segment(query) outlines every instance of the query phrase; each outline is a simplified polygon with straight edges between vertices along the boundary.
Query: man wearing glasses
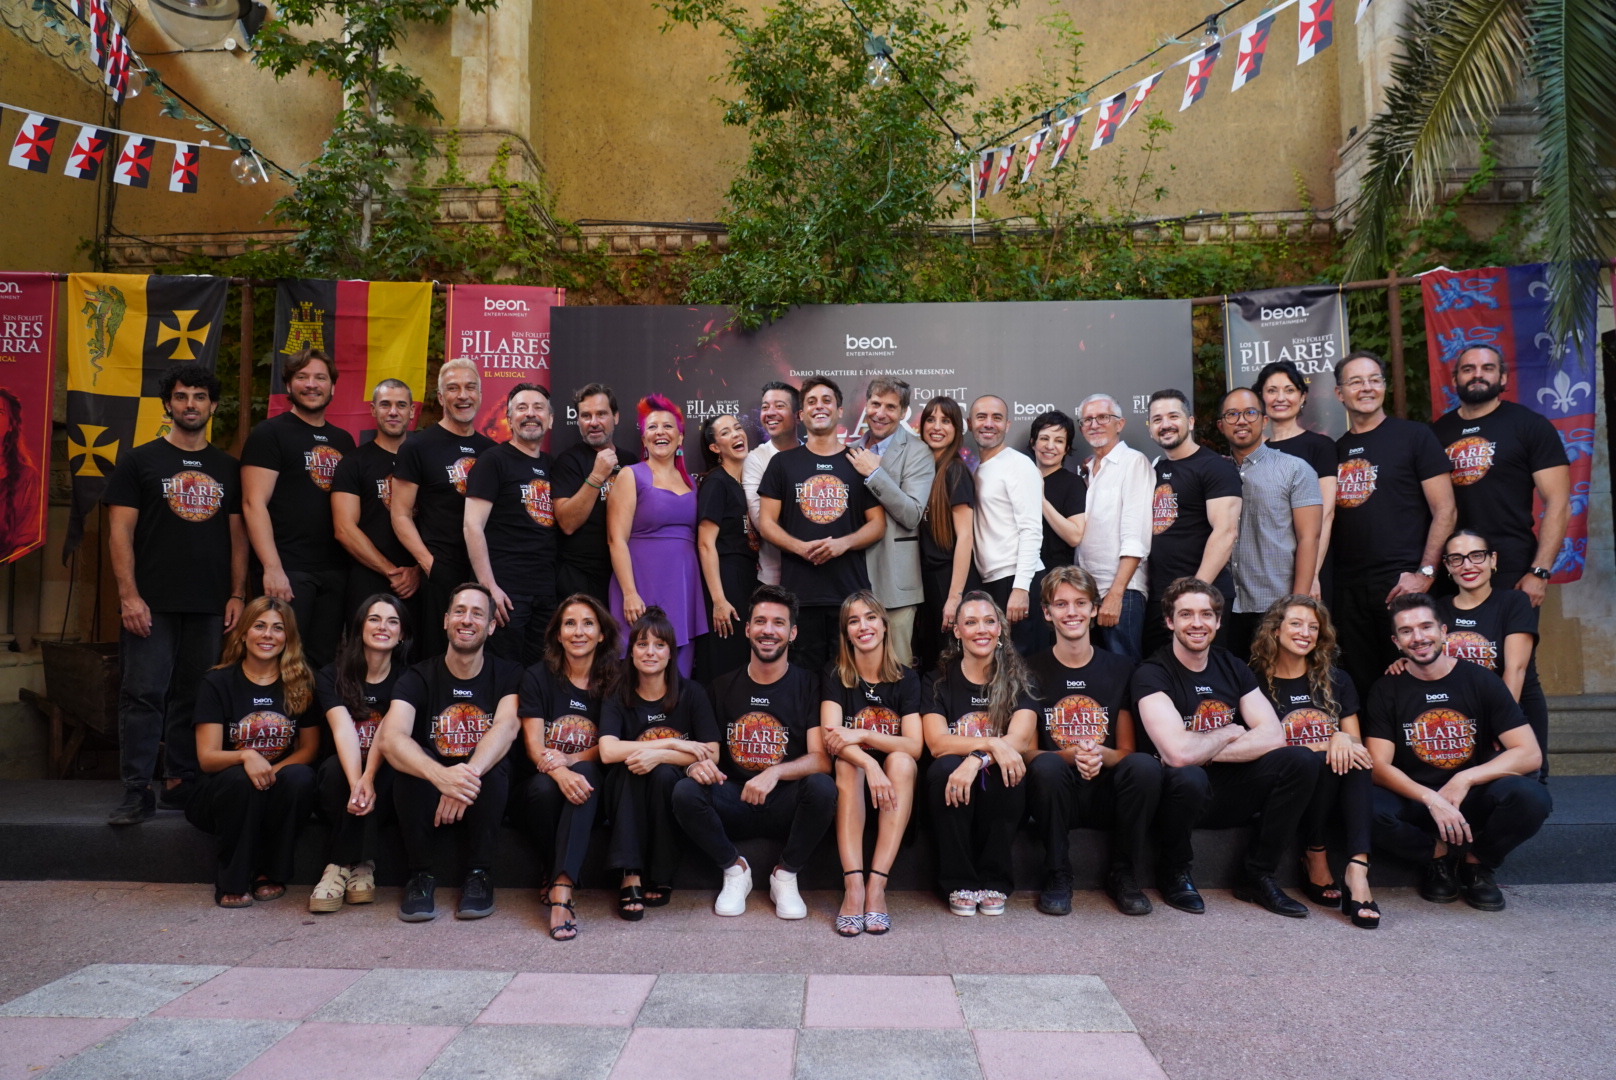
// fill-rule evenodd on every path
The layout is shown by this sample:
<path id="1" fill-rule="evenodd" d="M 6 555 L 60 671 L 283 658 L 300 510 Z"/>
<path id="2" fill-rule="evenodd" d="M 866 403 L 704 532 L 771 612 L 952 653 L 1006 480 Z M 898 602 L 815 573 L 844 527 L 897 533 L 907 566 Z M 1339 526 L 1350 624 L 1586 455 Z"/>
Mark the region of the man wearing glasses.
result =
<path id="1" fill-rule="evenodd" d="M 1322 497 L 1315 471 L 1302 459 L 1269 447 L 1263 438 L 1264 414 L 1260 397 L 1250 389 L 1239 388 L 1223 396 L 1217 425 L 1227 440 L 1243 486 L 1238 533 L 1230 563 L 1236 593 L 1227 646 L 1241 659 L 1247 659 L 1257 624 L 1270 605 L 1288 595 L 1312 593 L 1322 524 Z"/>
<path id="2" fill-rule="evenodd" d="M 1142 658 L 1141 637 L 1145 614 L 1146 575 L 1142 565 L 1150 550 L 1152 499 L 1155 477 L 1146 455 L 1128 446 L 1121 437 L 1125 422 L 1120 406 L 1111 395 L 1095 394 L 1083 400 L 1078 411 L 1080 433 L 1093 452 L 1082 469 L 1088 488 L 1086 499 L 1088 522 L 1077 552 L 1077 563 L 1094 578 L 1102 597 L 1093 632 L 1096 646 L 1139 662 Z"/>
<path id="3" fill-rule="evenodd" d="M 1385 363 L 1373 352 L 1356 351 L 1336 367 L 1336 394 L 1347 410 L 1350 430 L 1338 440 L 1337 507 L 1332 544 L 1336 560 L 1336 595 L 1333 609 L 1342 663 L 1363 698 L 1396 656 L 1388 604 L 1399 595 L 1429 592 L 1444 543 L 1455 527 L 1456 511 L 1448 456 L 1427 425 L 1385 415 Z"/>

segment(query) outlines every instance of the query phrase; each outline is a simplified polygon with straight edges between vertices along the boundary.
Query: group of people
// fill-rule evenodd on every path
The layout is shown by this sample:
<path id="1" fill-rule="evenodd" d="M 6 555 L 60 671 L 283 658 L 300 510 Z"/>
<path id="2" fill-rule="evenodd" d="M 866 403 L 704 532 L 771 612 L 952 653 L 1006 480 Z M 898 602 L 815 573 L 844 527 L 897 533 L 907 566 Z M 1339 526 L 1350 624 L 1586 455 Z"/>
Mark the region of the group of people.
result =
<path id="1" fill-rule="evenodd" d="M 573 895 L 600 823 L 625 920 L 667 903 L 684 845 L 705 853 L 723 874 L 715 912 L 740 915 L 755 879 L 734 843 L 767 836 L 784 844 L 767 882 L 778 916 L 806 917 L 796 878 L 833 824 L 847 888 L 834 927 L 844 937 L 890 930 L 885 885 L 912 815 L 929 818 L 940 890 L 956 915 L 1001 914 L 1012 889 L 1011 847 L 1024 826 L 1043 844 L 1042 912 L 1072 910 L 1071 828 L 1110 833 L 1106 892 L 1126 915 L 1151 912 L 1136 866 L 1150 848 L 1161 900 L 1182 912 L 1205 910 L 1191 873 L 1195 827 L 1252 826 L 1236 896 L 1292 918 L 1308 912 L 1275 881 L 1285 850 L 1302 840 L 1305 895 L 1367 929 L 1380 925 L 1367 877 L 1372 848 L 1424 865 L 1423 897 L 1502 909 L 1493 871 L 1547 819 L 1546 706 L 1535 670 L 1537 615 L 1569 518 L 1568 459 L 1552 424 L 1506 399 L 1506 358 L 1481 346 L 1453 364 L 1460 407 L 1428 427 L 1385 415 L 1385 365 L 1370 352 L 1349 355 L 1334 373 L 1351 426 L 1337 441 L 1299 426 L 1309 385 L 1287 361 L 1223 396 L 1216 419 L 1231 457 L 1197 443 L 1191 399 L 1174 389 L 1151 395 L 1146 420 L 1155 460 L 1123 442 L 1123 409 L 1104 393 L 1034 419 L 1025 453 L 1007 444 L 1010 407 L 999 397 L 929 399 L 910 429 L 910 386 L 878 376 L 849 435 L 841 387 L 824 376 L 761 388 L 756 446 L 740 414 L 701 423 L 702 473 L 687 468 L 683 410 L 658 394 L 637 403 L 638 447 L 621 446 L 616 394 L 593 383 L 571 395 L 580 441 L 553 457 L 542 447 L 556 420 L 549 389 L 522 382 L 505 395 L 510 441 L 498 444 L 473 429 L 483 386 L 474 363 L 450 359 L 437 376 L 441 421 L 408 434 L 417 403 L 397 379 L 372 389 L 373 438 L 361 445 L 325 417 L 338 371 L 318 350 L 286 358 L 287 411 L 253 428 L 238 463 L 205 440 L 220 388 L 212 371 L 181 364 L 161 380 L 171 430 L 121 457 L 106 493 L 122 620 L 122 826 L 149 819 L 160 799 L 218 837 L 215 900 L 232 908 L 283 895 L 298 830 L 316 808 L 332 828 L 329 862 L 308 903 L 315 912 L 373 900 L 379 826 L 395 818 L 409 861 L 400 917 L 433 919 L 447 831 L 467 834 L 457 918 L 491 913 L 497 830 L 507 818 L 529 835 L 545 870 L 552 938 L 579 933 Z M 1338 882 L 1325 845 L 1338 826 L 1349 858 Z M 1079 434 L 1090 453 L 1070 469 Z"/>

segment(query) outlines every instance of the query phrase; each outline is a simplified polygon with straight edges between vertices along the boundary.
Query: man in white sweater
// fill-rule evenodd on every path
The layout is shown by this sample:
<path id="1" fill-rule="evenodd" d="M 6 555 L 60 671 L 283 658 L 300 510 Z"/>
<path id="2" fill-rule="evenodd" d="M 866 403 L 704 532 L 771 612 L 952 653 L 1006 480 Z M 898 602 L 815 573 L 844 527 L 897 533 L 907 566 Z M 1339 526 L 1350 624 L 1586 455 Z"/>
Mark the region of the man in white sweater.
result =
<path id="1" fill-rule="evenodd" d="M 743 465 L 742 481 L 748 512 L 754 532 L 758 531 L 760 502 L 757 490 L 769 462 L 776 453 L 801 445 L 797 433 L 797 421 L 800 404 L 799 391 L 784 381 L 772 381 L 765 384 L 761 391 L 759 422 L 765 438 L 750 451 Z M 763 540 L 759 548 L 759 583 L 779 585 L 781 564 L 779 548 Z"/>
<path id="2" fill-rule="evenodd" d="M 1003 444 L 1009 429 L 1009 407 L 1002 398 L 986 394 L 971 403 L 967 423 L 979 449 L 980 464 L 976 473 L 977 501 L 974 523 L 974 562 L 986 590 L 996 600 L 1013 624 L 1029 617 L 1029 588 L 1034 577 L 1041 568 L 1043 478 L 1036 464 L 1025 455 Z"/>

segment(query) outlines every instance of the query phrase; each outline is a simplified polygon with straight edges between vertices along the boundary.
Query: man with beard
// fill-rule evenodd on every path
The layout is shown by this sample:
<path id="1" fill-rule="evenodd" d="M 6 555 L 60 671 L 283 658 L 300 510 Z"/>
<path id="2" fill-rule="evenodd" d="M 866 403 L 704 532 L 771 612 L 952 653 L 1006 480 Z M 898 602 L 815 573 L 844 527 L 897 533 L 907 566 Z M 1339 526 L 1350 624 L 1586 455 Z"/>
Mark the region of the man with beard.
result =
<path id="1" fill-rule="evenodd" d="M 1508 364 L 1494 346 L 1480 345 L 1464 350 L 1454 362 L 1452 377 L 1460 405 L 1434 422 L 1432 428 L 1449 456 L 1459 525 L 1488 538 L 1498 554 L 1497 581 L 1505 587 L 1526 592 L 1535 608 L 1541 604 L 1564 538 L 1570 514 L 1569 461 L 1560 435 L 1548 419 L 1520 404 L 1502 399 L 1508 380 Z M 1534 490 L 1545 507 L 1540 528 L 1534 538 Z"/>
<path id="2" fill-rule="evenodd" d="M 402 894 L 399 917 L 408 922 L 430 921 L 436 916 L 435 889 L 440 873 L 434 862 L 441 840 L 436 828 L 463 825 L 467 842 L 467 870 L 455 918 L 480 919 L 493 912 L 494 898 L 490 878 L 501 820 L 505 811 L 509 782 L 505 757 L 520 728 L 517 699 L 523 670 L 518 664 L 486 654 L 484 647 L 494 622 L 492 597 L 483 585 L 468 582 L 452 590 L 442 626 L 448 642 L 447 653 L 416 664 L 399 677 L 376 740 L 397 773 L 394 783 L 397 816 L 411 874 Z"/>
<path id="3" fill-rule="evenodd" d="M 338 375 L 335 365 L 318 349 L 305 349 L 285 359 L 280 373 L 292 408 L 253 427 L 241 452 L 242 511 L 251 546 L 261 568 L 262 593 L 291 604 L 310 667 L 316 670 L 333 660 L 341 626 L 349 558 L 334 534 L 330 493 L 337 464 L 356 448 L 351 433 L 324 418 Z"/>
<path id="4" fill-rule="evenodd" d="M 351 615 L 364 598 L 385 591 L 407 601 L 416 596 L 421 583 L 421 571 L 394 531 L 390 515 L 391 485 L 398 451 L 413 420 L 414 404 L 410 387 L 401 380 L 391 378 L 380 381 L 373 391 L 370 407 L 376 435 L 340 461 L 332 479 L 331 510 L 337 538 L 355 562 L 349 573 L 344 610 Z M 411 605 L 416 625 L 420 624 L 418 605 Z"/>
<path id="5" fill-rule="evenodd" d="M 719 731 L 695 736 L 697 742 L 721 741 L 719 762 L 699 761 L 688 766 L 673 792 L 673 813 L 688 837 L 723 869 L 723 883 L 713 911 L 720 916 L 741 916 L 753 884 L 751 869 L 732 841 L 764 837 L 784 841 L 779 863 L 770 876 L 770 895 L 780 919 L 803 919 L 807 914 L 796 877 L 835 818 L 837 792 L 820 739 L 818 677 L 789 661 L 790 644 L 796 636 L 797 599 L 781 586 L 761 585 L 752 594 L 745 631 L 752 655 L 747 665 L 714 680 L 710 694 Z"/>
<path id="6" fill-rule="evenodd" d="M 580 441 L 555 457 L 552 494 L 555 520 L 560 530 L 556 586 L 557 595 L 563 597 L 582 592 L 609 604 L 609 585 L 612 574 L 606 528 L 607 498 L 622 461 L 634 461 L 636 456 L 616 449 L 613 440 L 619 417 L 619 404 L 612 389 L 600 383 L 589 383 L 573 395 Z"/>
<path id="7" fill-rule="evenodd" d="M 1447 628 L 1440 623 L 1429 595 L 1404 593 L 1390 602 L 1396 647 L 1407 661 L 1401 673 L 1380 678 L 1369 695 L 1363 731 L 1365 745 L 1374 759 L 1373 843 L 1400 858 L 1426 866 L 1419 894 L 1429 902 L 1448 903 L 1460 897 L 1477 910 L 1501 911 L 1506 903 L 1493 874 L 1512 850 L 1537 833 L 1553 808 L 1547 787 L 1536 780 L 1542 754 L 1528 722 L 1503 681 L 1481 665 L 1459 661 L 1445 652 Z"/>
<path id="8" fill-rule="evenodd" d="M 1003 443 L 1009 431 L 1009 407 L 1002 398 L 986 394 L 972 402 L 966 422 L 978 446 L 980 463 L 976 473 L 977 503 L 973 527 L 973 558 L 984 587 L 1014 625 L 1030 616 L 1030 584 L 1043 566 L 1040 555 L 1043 539 L 1043 477 L 1033 460 Z"/>
<path id="9" fill-rule="evenodd" d="M 234 458 L 210 445 L 205 430 L 217 406 L 220 384 L 214 372 L 197 364 L 173 366 L 161 378 L 158 392 L 173 425 L 167 434 L 121 454 L 102 499 L 108 509 L 109 549 L 119 595 L 121 680 L 119 704 L 120 770 L 126 795 L 107 820 L 114 825 L 131 825 L 155 816 L 153 785 L 159 742 L 166 746 L 164 805 L 181 806 L 198 771 L 191 718 L 199 679 L 219 660 L 222 633 L 233 626 L 243 610 L 247 571 L 247 538 L 242 519 L 238 467 Z"/>
<path id="10" fill-rule="evenodd" d="M 796 388 L 783 381 L 770 381 L 762 386 L 759 414 L 759 422 L 764 438 L 749 452 L 743 467 L 742 485 L 747 502 L 749 518 L 754 532 L 759 529 L 760 505 L 758 489 L 768 464 L 777 453 L 800 446 L 797 430 L 800 396 Z M 779 584 L 781 563 L 779 549 L 766 541 L 761 541 L 759 547 L 758 575 L 760 583 Z"/>
<path id="11" fill-rule="evenodd" d="M 548 391 L 534 383 L 521 383 L 510 389 L 506 403 L 511 439 L 484 454 L 468 481 L 464 523 L 465 541 L 476 577 L 492 593 L 497 630 L 488 648 L 494 655 L 530 666 L 542 658 L 544 634 L 556 605 L 555 567 L 557 540 L 551 490 L 553 461 L 540 447 L 553 419 Z"/>
<path id="12" fill-rule="evenodd" d="M 426 579 L 425 612 L 445 611 L 452 592 L 472 575 L 463 532 L 466 481 L 479 457 L 496 443 L 473 428 L 481 398 L 481 376 L 477 364 L 466 358 L 445 361 L 438 375 L 438 399 L 444 413 L 438 423 L 407 438 L 398 452 L 392 486 L 391 519 L 396 536 L 415 559 Z M 423 618 L 419 655 L 433 655 L 445 649 L 445 637 L 437 619 Z"/>
<path id="13" fill-rule="evenodd" d="M 1085 397 L 1078 410 L 1078 429 L 1093 453 L 1081 469 L 1087 483 L 1085 532 L 1077 550 L 1077 563 L 1093 576 L 1102 596 L 1093 631 L 1096 647 L 1139 661 L 1147 591 L 1144 560 L 1150 551 L 1154 472 L 1146 456 L 1126 444 L 1121 437 L 1126 422 L 1116 398 L 1104 393 Z"/>

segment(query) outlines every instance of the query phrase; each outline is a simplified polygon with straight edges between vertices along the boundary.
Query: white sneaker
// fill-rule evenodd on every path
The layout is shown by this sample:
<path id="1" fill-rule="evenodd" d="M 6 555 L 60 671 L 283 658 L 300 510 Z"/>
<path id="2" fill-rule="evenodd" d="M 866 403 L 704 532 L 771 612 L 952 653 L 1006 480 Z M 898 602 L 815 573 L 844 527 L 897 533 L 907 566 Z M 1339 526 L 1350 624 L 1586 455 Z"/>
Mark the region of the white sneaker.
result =
<path id="1" fill-rule="evenodd" d="M 770 897 L 775 906 L 777 916 L 782 919 L 795 920 L 806 918 L 808 911 L 798 889 L 798 875 L 778 867 L 771 873 L 769 887 Z"/>
<path id="2" fill-rule="evenodd" d="M 743 857 L 733 866 L 724 871 L 723 884 L 714 906 L 714 914 L 721 916 L 739 916 L 745 914 L 746 898 L 753 888 L 752 875 L 749 866 Z"/>
<path id="3" fill-rule="evenodd" d="M 343 904 L 349 877 L 349 870 L 338 864 L 327 864 L 321 879 L 312 892 L 308 904 L 309 910 L 314 913 L 327 913 L 339 910 Z"/>

